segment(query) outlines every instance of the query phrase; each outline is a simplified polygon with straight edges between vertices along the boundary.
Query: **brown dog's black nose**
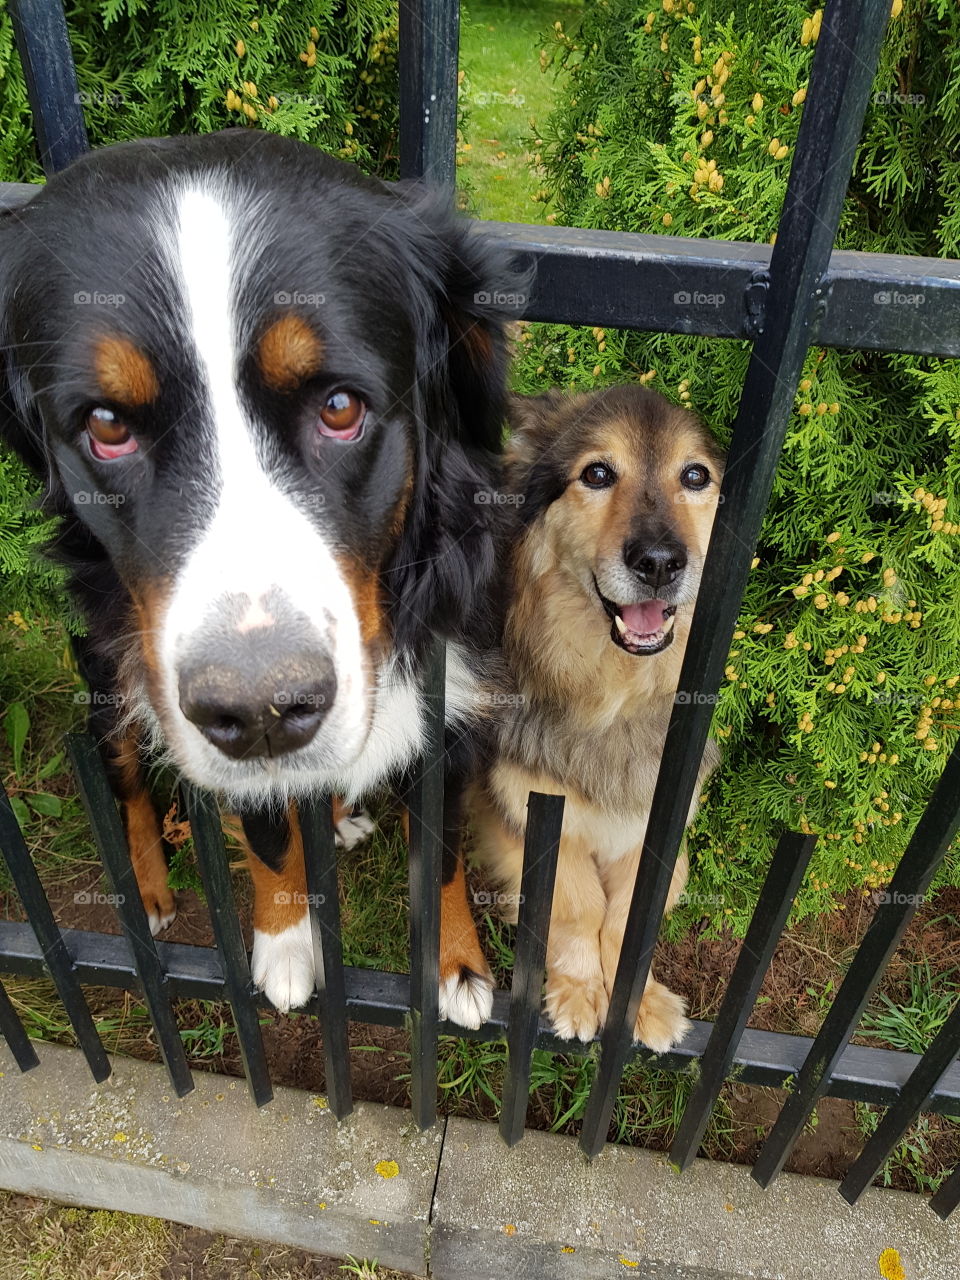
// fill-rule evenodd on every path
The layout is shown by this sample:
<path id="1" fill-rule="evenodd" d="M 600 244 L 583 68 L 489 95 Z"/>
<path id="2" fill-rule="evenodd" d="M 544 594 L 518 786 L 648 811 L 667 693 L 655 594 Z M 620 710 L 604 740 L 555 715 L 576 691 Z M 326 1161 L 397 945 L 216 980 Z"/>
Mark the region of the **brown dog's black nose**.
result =
<path id="1" fill-rule="evenodd" d="M 656 591 L 674 581 L 687 565 L 686 548 L 673 535 L 662 535 L 654 540 L 638 539 L 627 543 L 623 550 L 623 559 L 628 568 L 634 571 L 641 580 Z"/>
<path id="2" fill-rule="evenodd" d="M 313 653 L 294 656 L 269 670 L 253 674 L 241 667 L 206 664 L 187 668 L 180 673 L 179 696 L 181 711 L 211 743 L 232 759 L 275 757 L 297 750 L 311 741 L 334 702 L 337 684 L 332 662 L 328 655 Z"/>

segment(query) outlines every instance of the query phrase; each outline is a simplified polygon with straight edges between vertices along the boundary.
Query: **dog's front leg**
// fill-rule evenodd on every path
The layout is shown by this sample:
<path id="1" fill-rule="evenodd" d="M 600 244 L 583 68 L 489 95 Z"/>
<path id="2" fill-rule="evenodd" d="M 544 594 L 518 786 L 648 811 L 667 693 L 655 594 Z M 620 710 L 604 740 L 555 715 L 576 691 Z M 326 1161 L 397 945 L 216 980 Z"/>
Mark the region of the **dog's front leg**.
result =
<path id="1" fill-rule="evenodd" d="M 607 906 L 601 933 L 601 950 L 604 979 L 608 993 L 612 992 L 624 936 L 626 922 L 640 858 L 640 849 L 604 866 L 603 877 L 607 895 Z M 637 1017 L 634 1038 L 658 1053 L 664 1053 L 681 1041 L 689 1030 L 691 1025 L 685 1015 L 685 1001 L 648 975 Z M 669 887 L 665 911 L 670 912 L 686 884 L 688 871 L 687 855 L 684 850 L 678 858 Z"/>
<path id="2" fill-rule="evenodd" d="M 465 1027 L 476 1029 L 489 1019 L 492 1009 L 494 982 L 480 944 L 468 897 L 462 854 L 462 834 L 464 815 L 464 787 L 457 778 L 448 778 L 444 795 L 439 977 L 439 1015 Z"/>
<path id="3" fill-rule="evenodd" d="M 113 791 L 120 803 L 123 824 L 132 864 L 152 935 L 156 935 L 172 923 L 176 915 L 176 899 L 168 883 L 168 871 L 160 820 L 147 787 L 135 731 L 108 739 L 105 754 L 108 775 Z"/>
<path id="4" fill-rule="evenodd" d="M 315 971 L 302 838 L 295 808 L 291 805 L 285 810 L 267 809 L 241 814 L 248 866 L 254 889 L 252 975 L 254 982 L 281 1012 L 304 1005 L 314 992 Z"/>
<path id="5" fill-rule="evenodd" d="M 566 1039 L 578 1038 L 586 1043 L 595 1037 L 604 1021 L 608 1004 L 600 953 L 600 935 L 605 907 L 605 895 L 596 864 L 589 851 L 576 841 L 562 837 L 559 848 L 557 871 L 548 939 L 546 967 L 546 1011 L 558 1035 Z"/>

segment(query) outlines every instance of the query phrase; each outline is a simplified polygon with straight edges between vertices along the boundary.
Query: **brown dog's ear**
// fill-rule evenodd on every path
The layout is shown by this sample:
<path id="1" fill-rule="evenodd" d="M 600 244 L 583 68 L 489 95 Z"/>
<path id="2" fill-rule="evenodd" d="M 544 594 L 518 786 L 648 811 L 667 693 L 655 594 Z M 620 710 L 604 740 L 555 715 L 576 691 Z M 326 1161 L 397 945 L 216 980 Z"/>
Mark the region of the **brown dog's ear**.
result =
<path id="1" fill-rule="evenodd" d="M 557 457 L 556 443 L 566 421 L 571 397 L 556 389 L 535 396 L 513 395 L 508 400 L 508 420 L 510 432 L 505 451 L 504 487 L 523 497 L 517 511 L 522 524 L 528 524 L 561 495 L 565 487 L 564 465 Z"/>
<path id="2" fill-rule="evenodd" d="M 508 397 L 507 416 L 509 434 L 506 446 L 506 457 L 508 464 L 532 464 L 542 454 L 547 442 L 554 433 L 559 410 L 568 398 L 561 392 L 554 389 L 537 395 L 525 395 L 513 393 Z"/>

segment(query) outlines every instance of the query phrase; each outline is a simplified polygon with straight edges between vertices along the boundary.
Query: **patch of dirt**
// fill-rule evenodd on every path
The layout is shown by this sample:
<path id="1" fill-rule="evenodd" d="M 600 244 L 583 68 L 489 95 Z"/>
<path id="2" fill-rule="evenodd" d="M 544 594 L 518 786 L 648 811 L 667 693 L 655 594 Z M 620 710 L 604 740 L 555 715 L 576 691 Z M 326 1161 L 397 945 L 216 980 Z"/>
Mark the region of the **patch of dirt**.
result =
<path id="1" fill-rule="evenodd" d="M 828 1178 L 841 1178 L 859 1154 L 864 1141 L 856 1122 L 854 1103 L 844 1099 L 825 1097 L 818 1104 L 816 1126 L 806 1128 L 798 1140 L 785 1167 L 787 1171 Z M 727 1087 L 725 1098 L 730 1109 L 737 1151 L 735 1162 L 753 1165 L 778 1116 L 787 1095 L 783 1090 L 763 1089 L 735 1083 Z"/>
<path id="2" fill-rule="evenodd" d="M 852 891 L 834 913 L 804 920 L 784 934 L 779 941 L 748 1024 L 752 1028 L 814 1037 L 826 1010 L 876 912 L 876 903 Z M 670 988 L 686 996 L 692 1018 L 711 1020 L 715 1017 L 743 942 L 726 932 L 717 937 L 704 937 L 705 922 L 676 941 L 659 943 L 654 962 L 656 977 Z M 925 960 L 935 975 L 960 965 L 960 889 L 951 887 L 941 890 L 917 911 L 878 989 L 893 996 L 912 965 Z M 857 1038 L 857 1042 L 877 1044 L 878 1040 Z"/>

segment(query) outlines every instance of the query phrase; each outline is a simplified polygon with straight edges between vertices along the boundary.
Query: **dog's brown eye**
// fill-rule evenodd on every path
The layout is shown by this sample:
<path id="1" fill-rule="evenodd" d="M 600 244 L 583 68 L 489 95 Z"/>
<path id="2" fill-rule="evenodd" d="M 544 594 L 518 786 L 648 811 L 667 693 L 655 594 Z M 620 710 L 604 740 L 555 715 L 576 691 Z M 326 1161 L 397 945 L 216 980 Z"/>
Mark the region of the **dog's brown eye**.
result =
<path id="1" fill-rule="evenodd" d="M 139 446 L 126 424 L 117 418 L 111 410 L 98 406 L 90 412 L 85 421 L 85 425 L 92 454 L 100 460 L 109 460 L 135 452 Z"/>
<path id="2" fill-rule="evenodd" d="M 366 412 L 366 405 L 355 393 L 345 390 L 337 390 L 329 396 L 320 412 L 319 432 L 323 435 L 344 440 L 355 440 L 361 435 Z"/>
<path id="3" fill-rule="evenodd" d="M 701 465 L 694 465 L 686 468 L 681 475 L 681 481 L 684 486 L 690 489 L 703 489 L 710 481 L 710 474 L 708 469 Z"/>
<path id="4" fill-rule="evenodd" d="M 597 489 L 609 487 L 615 483 L 617 477 L 613 469 L 603 463 L 595 462 L 585 467 L 580 476 L 581 482 L 588 487 Z"/>

